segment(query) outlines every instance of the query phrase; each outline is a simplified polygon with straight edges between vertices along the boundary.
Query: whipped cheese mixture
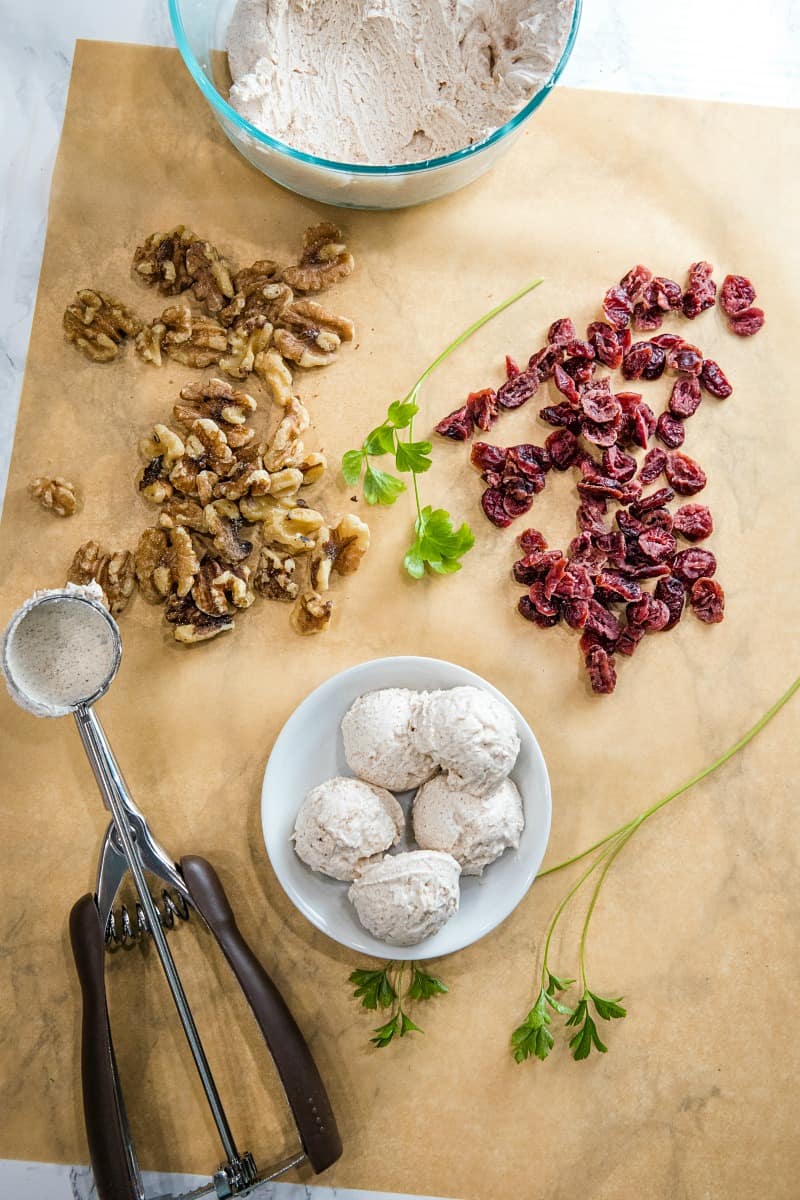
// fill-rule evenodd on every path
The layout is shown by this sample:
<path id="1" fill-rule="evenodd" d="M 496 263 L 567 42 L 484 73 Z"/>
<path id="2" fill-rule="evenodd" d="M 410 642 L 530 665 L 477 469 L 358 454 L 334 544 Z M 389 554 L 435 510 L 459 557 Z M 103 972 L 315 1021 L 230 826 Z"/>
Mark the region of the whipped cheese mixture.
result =
<path id="1" fill-rule="evenodd" d="M 227 47 L 232 83 L 230 103 L 256 127 L 297 149 L 336 161 L 382 165 L 416 161 L 447 154 L 479 141 L 511 118 L 551 77 L 568 37 L 575 0 L 239 0 L 228 30 Z"/>

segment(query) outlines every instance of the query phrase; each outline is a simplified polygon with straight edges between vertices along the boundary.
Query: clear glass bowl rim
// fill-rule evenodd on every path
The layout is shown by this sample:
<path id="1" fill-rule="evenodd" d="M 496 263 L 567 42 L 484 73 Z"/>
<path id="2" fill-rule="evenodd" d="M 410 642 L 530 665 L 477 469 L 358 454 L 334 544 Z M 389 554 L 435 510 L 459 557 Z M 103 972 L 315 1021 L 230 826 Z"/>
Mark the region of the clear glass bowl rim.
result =
<path id="1" fill-rule="evenodd" d="M 279 152 L 292 159 L 317 167 L 343 173 L 367 176 L 395 176 L 420 172 L 451 165 L 482 151 L 502 139 L 523 123 L 542 103 L 559 78 L 570 56 L 577 35 L 582 9 L 582 0 L 575 0 L 570 30 L 561 56 L 550 78 L 510 120 L 479 142 L 447 155 L 408 163 L 391 165 L 351 164 L 323 158 L 295 149 L 264 133 L 239 114 L 222 96 L 209 80 L 190 46 L 184 27 L 181 11 L 181 0 L 168 0 L 169 16 L 177 47 L 192 77 L 209 103 L 228 121 L 263 146 Z"/>

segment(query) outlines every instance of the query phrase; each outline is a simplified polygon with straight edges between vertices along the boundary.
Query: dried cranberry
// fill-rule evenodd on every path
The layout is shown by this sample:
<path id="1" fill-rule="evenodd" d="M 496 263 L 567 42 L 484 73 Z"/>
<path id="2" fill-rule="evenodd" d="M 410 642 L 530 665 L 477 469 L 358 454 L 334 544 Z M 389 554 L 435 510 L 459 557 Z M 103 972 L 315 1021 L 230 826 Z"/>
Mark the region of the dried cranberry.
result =
<path id="1" fill-rule="evenodd" d="M 488 388 L 468 395 L 467 406 L 472 416 L 475 426 L 483 431 L 489 431 L 498 417 L 498 406 L 497 395 L 494 389 Z"/>
<path id="2" fill-rule="evenodd" d="M 621 505 L 626 506 L 637 502 L 640 498 L 642 490 L 642 485 L 639 481 L 634 479 L 623 485 L 619 499 Z"/>
<path id="3" fill-rule="evenodd" d="M 594 594 L 594 587 L 589 572 L 584 565 L 572 561 L 555 583 L 554 594 L 560 598 L 570 599 L 590 600 Z M 555 564 L 552 570 L 558 569 Z"/>
<path id="4" fill-rule="evenodd" d="M 670 449 L 675 449 L 684 443 L 685 431 L 682 419 L 668 412 L 663 412 L 658 419 L 656 427 L 656 435 L 662 443 Z"/>
<path id="5" fill-rule="evenodd" d="M 619 568 L 624 565 L 626 554 L 626 542 L 622 533 L 614 531 L 596 532 L 591 535 L 593 544 L 597 550 L 601 552 L 610 564 Z"/>
<path id="6" fill-rule="evenodd" d="M 682 342 L 666 352 L 666 363 L 669 368 L 682 374 L 693 376 L 698 376 L 702 368 L 703 358 L 702 354 L 698 347 L 686 342 Z"/>
<path id="7" fill-rule="evenodd" d="M 589 324 L 587 328 L 587 339 L 593 347 L 598 361 L 612 369 L 618 368 L 622 360 L 623 350 L 614 328 L 606 322 L 598 321 Z"/>
<path id="8" fill-rule="evenodd" d="M 716 285 L 712 278 L 713 267 L 708 262 L 700 261 L 691 265 L 689 269 L 688 284 L 683 296 L 682 304 L 684 315 L 692 320 L 702 312 L 714 305 L 716 293 Z"/>
<path id="9" fill-rule="evenodd" d="M 604 315 L 608 323 L 615 329 L 622 330 L 629 325 L 633 309 L 633 301 L 626 291 L 620 286 L 611 287 L 606 293 L 602 305 Z"/>
<path id="10" fill-rule="evenodd" d="M 503 495 L 503 507 L 507 516 L 512 519 L 523 515 L 530 510 L 533 499 L 532 495 L 519 492 L 514 494 L 506 490 Z"/>
<path id="11" fill-rule="evenodd" d="M 580 356 L 574 356 L 565 359 L 562 365 L 565 373 L 579 385 L 589 383 L 593 377 L 596 369 L 596 364 L 594 360 Z"/>
<path id="12" fill-rule="evenodd" d="M 704 505 L 691 503 L 682 506 L 675 511 L 673 518 L 673 529 L 687 540 L 693 542 L 704 540 L 713 532 L 713 519 L 710 510 Z"/>
<path id="13" fill-rule="evenodd" d="M 595 599 L 589 599 L 588 603 L 589 611 L 586 624 L 587 630 L 595 633 L 613 644 L 619 636 L 621 629 L 618 619 Z"/>
<path id="14" fill-rule="evenodd" d="M 669 564 L 663 563 L 658 563 L 646 562 L 641 565 L 633 566 L 628 566 L 627 571 L 629 578 L 638 580 L 641 579 L 655 579 L 667 576 L 671 573 Z"/>
<path id="15" fill-rule="evenodd" d="M 635 475 L 637 466 L 636 461 L 632 456 L 626 453 L 614 444 L 603 452 L 603 470 L 608 477 L 616 479 L 623 483 L 627 483 Z"/>
<path id="16" fill-rule="evenodd" d="M 698 548 L 689 548 L 676 554 L 672 567 L 673 574 L 684 583 L 688 584 L 702 577 L 710 577 L 715 574 L 717 565 L 715 555 L 710 551 Z"/>
<path id="17" fill-rule="evenodd" d="M 724 279 L 720 289 L 720 305 L 727 316 L 731 317 L 749 308 L 752 304 L 756 297 L 756 292 L 750 280 L 743 276 L 729 274 Z"/>
<path id="18" fill-rule="evenodd" d="M 668 509 L 659 507 L 648 511 L 643 514 L 640 519 L 643 526 L 648 529 L 653 529 L 657 528 L 671 533 L 673 529 L 673 518 Z"/>
<path id="19" fill-rule="evenodd" d="M 621 490 L 614 479 L 599 478 L 601 479 L 583 479 L 577 483 L 577 490 L 583 497 L 601 497 L 619 500 Z"/>
<path id="20" fill-rule="evenodd" d="M 544 381 L 552 377 L 555 366 L 563 361 L 564 354 L 563 346 L 559 345 L 548 344 L 530 357 L 527 368 L 528 372 L 536 374 L 540 381 Z"/>
<path id="21" fill-rule="evenodd" d="M 665 333 L 658 335 L 650 340 L 655 344 L 666 350 L 671 349 L 681 344 L 684 340 L 679 334 L 673 333 Z"/>
<path id="22" fill-rule="evenodd" d="M 592 689 L 596 694 L 611 694 L 615 688 L 617 679 L 613 655 L 609 655 L 601 646 L 593 646 L 586 652 L 584 660 L 587 672 Z"/>
<path id="23" fill-rule="evenodd" d="M 649 438 L 656 430 L 656 420 L 655 415 L 649 405 L 642 400 L 634 409 L 631 418 L 629 432 L 630 439 L 643 449 L 647 448 Z"/>
<path id="24" fill-rule="evenodd" d="M 632 506 L 631 511 L 635 517 L 640 518 L 645 514 L 651 511 L 662 507 L 674 499 L 674 494 L 673 490 L 667 487 L 662 487 L 649 495 L 639 500 L 636 504 Z"/>
<path id="25" fill-rule="evenodd" d="M 504 504 L 504 496 L 502 491 L 494 486 L 485 490 L 481 498 L 481 503 L 484 513 L 493 524 L 500 528 L 505 528 L 510 525 L 512 519 L 506 511 Z"/>
<path id="26" fill-rule="evenodd" d="M 555 626 L 559 620 L 559 615 L 557 612 L 551 616 L 546 616 L 537 611 L 533 603 L 528 595 L 523 595 L 518 602 L 518 610 L 523 617 L 542 628 L 547 628 Z"/>
<path id="27" fill-rule="evenodd" d="M 554 369 L 553 380 L 556 387 L 572 404 L 577 405 L 579 401 L 579 392 L 574 380 L 563 368 L 560 364 L 556 364 Z"/>
<path id="28" fill-rule="evenodd" d="M 652 343 L 641 341 L 633 344 L 623 357 L 622 366 L 623 377 L 627 380 L 635 380 L 641 377 L 645 369 L 651 362 L 656 348 Z"/>
<path id="29" fill-rule="evenodd" d="M 560 551 L 531 550 L 513 564 L 512 572 L 515 580 L 520 583 L 528 586 L 537 580 L 544 579 L 552 565 L 562 556 Z"/>
<path id="30" fill-rule="evenodd" d="M 650 332 L 659 329 L 663 322 L 663 312 L 657 307 L 647 307 L 641 303 L 637 303 L 634 308 L 633 321 L 633 326 L 637 331 Z"/>
<path id="31" fill-rule="evenodd" d="M 545 443 L 550 455 L 552 466 L 559 471 L 565 471 L 575 463 L 579 450 L 579 443 L 574 434 L 569 429 L 559 429 L 548 436 Z"/>
<path id="32" fill-rule="evenodd" d="M 629 657 L 633 655 L 638 645 L 645 635 L 646 631 L 642 626 L 627 625 L 623 630 L 614 650 Z"/>
<path id="33" fill-rule="evenodd" d="M 650 361 L 642 370 L 642 378 L 649 381 L 653 381 L 659 378 L 664 372 L 666 361 L 666 353 L 664 349 L 651 342 L 652 353 Z"/>
<path id="34" fill-rule="evenodd" d="M 668 480 L 675 492 L 681 495 L 694 495 L 706 486 L 707 478 L 701 467 L 688 456 L 678 451 L 673 451 L 667 454 L 667 460 L 665 471 Z"/>
<path id="35" fill-rule="evenodd" d="M 755 307 L 751 307 L 729 318 L 729 328 L 735 334 L 742 337 L 751 336 L 759 331 L 765 322 L 765 315 L 762 309 Z"/>
<path id="36" fill-rule="evenodd" d="M 502 472 L 506 462 L 506 449 L 478 441 L 474 443 L 471 452 L 470 459 L 473 466 L 482 471 Z"/>
<path id="37" fill-rule="evenodd" d="M 552 323 L 547 334 L 547 340 L 549 344 L 562 345 L 575 339 L 577 335 L 573 321 L 569 318 L 560 318 Z"/>
<path id="38" fill-rule="evenodd" d="M 713 579 L 701 577 L 693 583 L 690 593 L 690 603 L 693 611 L 700 620 L 706 623 L 717 623 L 723 620 L 724 614 L 724 593 L 720 584 Z"/>
<path id="39" fill-rule="evenodd" d="M 628 537 L 633 538 L 637 538 L 644 531 L 645 527 L 638 517 L 623 509 L 619 509 L 615 514 L 615 520 L 621 532 Z"/>
<path id="40" fill-rule="evenodd" d="M 497 392 L 497 399 L 501 407 L 511 410 L 518 408 L 531 399 L 538 389 L 539 383 L 538 374 L 534 371 L 524 371 L 508 379 L 501 385 Z"/>
<path id="41" fill-rule="evenodd" d="M 580 425 L 581 432 L 586 440 L 600 447 L 610 447 L 616 443 L 618 426 L 613 422 L 597 422 L 584 418 Z"/>
<path id="42" fill-rule="evenodd" d="M 552 593 L 547 591 L 546 583 L 540 580 L 533 583 L 529 589 L 529 596 L 538 613 L 549 618 L 559 613 L 559 606 L 557 602 L 553 602 L 551 598 Z"/>
<path id="43" fill-rule="evenodd" d="M 636 601 L 642 596 L 641 586 L 635 581 L 631 580 L 619 571 L 605 571 L 597 574 L 595 581 L 596 588 L 603 593 L 607 593 L 610 601 Z"/>
<path id="44" fill-rule="evenodd" d="M 706 359 L 703 364 L 700 376 L 700 383 L 704 389 L 717 398 L 724 399 L 729 397 L 733 390 L 731 385 L 721 368 L 714 360 Z"/>
<path id="45" fill-rule="evenodd" d="M 525 554 L 529 554 L 548 550 L 546 540 L 541 532 L 533 527 L 525 530 L 519 535 L 518 542 Z"/>
<path id="46" fill-rule="evenodd" d="M 649 528 L 639 535 L 638 544 L 644 555 L 649 559 L 656 562 L 663 562 L 669 559 L 676 553 L 676 539 L 670 532 L 657 528 Z"/>
<path id="47" fill-rule="evenodd" d="M 576 337 L 565 344 L 565 354 L 573 358 L 577 358 L 590 361 L 595 359 L 595 352 L 594 348 L 590 342 L 586 340 L 581 340 Z"/>
<path id="48" fill-rule="evenodd" d="M 641 264 L 637 264 L 626 273 L 620 281 L 619 287 L 634 301 L 640 297 L 652 277 L 650 270 Z"/>
<path id="49" fill-rule="evenodd" d="M 627 617 L 630 625 L 642 627 L 646 632 L 656 632 L 664 630 L 670 619 L 670 612 L 666 604 L 649 593 L 644 593 L 639 601 L 627 605 Z"/>
<path id="50" fill-rule="evenodd" d="M 593 534 L 588 530 L 582 530 L 577 536 L 572 539 L 567 548 L 567 555 L 571 564 L 594 565 L 600 556 L 596 550 L 593 541 Z M 605 532 L 604 524 L 601 531 Z"/>
<path id="51" fill-rule="evenodd" d="M 459 441 L 466 441 L 472 436 L 473 428 L 473 418 L 468 405 L 467 403 L 463 407 L 454 411 L 440 421 L 435 427 L 435 431 L 442 436 Z"/>
<path id="52" fill-rule="evenodd" d="M 695 376 L 683 376 L 675 381 L 668 403 L 669 410 L 673 415 L 683 418 L 691 417 L 700 405 L 701 397 L 700 383 Z"/>
<path id="53" fill-rule="evenodd" d="M 537 475 L 551 467 L 548 449 L 529 443 L 523 443 L 507 448 L 507 467 L 533 475 Z"/>
<path id="54" fill-rule="evenodd" d="M 673 628 L 681 618 L 686 596 L 684 585 L 679 579 L 671 575 L 658 580 L 654 592 L 654 597 L 664 603 L 669 611 L 669 620 L 663 629 L 668 630 Z"/>
<path id="55" fill-rule="evenodd" d="M 567 559 L 562 556 L 551 566 L 543 583 L 543 593 L 548 599 L 552 597 L 568 565 Z"/>
<path id="56" fill-rule="evenodd" d="M 642 294 L 642 300 L 645 306 L 664 312 L 681 309 L 682 305 L 682 291 L 679 284 L 665 277 L 655 276 L 645 287 Z"/>
<path id="57" fill-rule="evenodd" d="M 651 483 L 662 473 L 666 463 L 666 455 L 662 449 L 656 447 L 648 451 L 643 460 L 642 465 L 639 471 L 638 479 L 644 485 Z"/>
<path id="58" fill-rule="evenodd" d="M 577 520 L 579 528 L 584 531 L 597 532 L 606 532 L 606 527 L 601 514 L 594 506 L 596 497 L 586 496 L 577 511 Z"/>
<path id="59" fill-rule="evenodd" d="M 505 359 L 506 378 L 509 380 L 514 378 L 521 374 L 521 369 L 515 359 L 506 354 Z"/>
<path id="60" fill-rule="evenodd" d="M 581 416 L 580 410 L 574 407 L 569 402 L 565 401 L 556 405 L 546 406 L 539 411 L 539 417 L 548 424 L 569 429 L 574 433 L 580 432 Z"/>
<path id="61" fill-rule="evenodd" d="M 588 604 L 586 600 L 568 598 L 563 601 L 562 608 L 562 613 L 565 621 L 572 629 L 584 629 L 588 615 Z"/>
<path id="62" fill-rule="evenodd" d="M 594 422 L 605 423 L 614 420 L 621 412 L 619 401 L 614 395 L 608 378 L 602 378 L 591 382 L 582 389 L 579 399 L 580 406 L 586 416 Z"/>

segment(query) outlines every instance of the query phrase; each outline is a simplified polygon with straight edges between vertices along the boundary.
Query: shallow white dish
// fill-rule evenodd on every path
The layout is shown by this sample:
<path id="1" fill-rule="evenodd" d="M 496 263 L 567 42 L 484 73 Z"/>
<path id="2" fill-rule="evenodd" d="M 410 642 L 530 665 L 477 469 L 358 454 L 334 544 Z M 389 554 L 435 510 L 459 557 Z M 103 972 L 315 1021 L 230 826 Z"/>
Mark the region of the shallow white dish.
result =
<path id="1" fill-rule="evenodd" d="M 520 714 L 496 688 L 471 671 L 443 660 L 409 656 L 372 660 L 339 673 L 320 686 L 301 703 L 280 731 L 267 764 L 262 787 L 262 826 L 267 852 L 280 884 L 294 905 L 322 932 L 351 949 L 382 959 L 424 960 L 452 953 L 484 937 L 511 913 L 529 890 L 544 856 L 551 822 L 551 791 L 545 761 L 531 729 Z M 393 686 L 422 690 L 442 689 L 467 684 L 483 688 L 508 704 L 515 716 L 522 746 L 512 776 L 522 795 L 526 823 L 518 851 L 508 851 L 479 877 L 462 876 L 460 910 L 438 933 L 413 947 L 396 947 L 375 938 L 362 927 L 346 895 L 349 885 L 310 871 L 295 854 L 291 840 L 296 814 L 308 790 L 335 775 L 348 775 L 340 729 L 341 719 L 354 700 L 365 692 Z M 398 797 L 407 815 L 413 792 Z M 397 849 L 414 848 L 410 840 Z"/>

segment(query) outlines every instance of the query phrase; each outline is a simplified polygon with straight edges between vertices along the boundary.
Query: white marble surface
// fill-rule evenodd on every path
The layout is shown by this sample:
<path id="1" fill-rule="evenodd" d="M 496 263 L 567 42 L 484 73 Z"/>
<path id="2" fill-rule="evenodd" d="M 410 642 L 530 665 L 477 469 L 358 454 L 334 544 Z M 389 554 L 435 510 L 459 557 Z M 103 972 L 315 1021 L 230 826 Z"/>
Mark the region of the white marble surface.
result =
<path id="1" fill-rule="evenodd" d="M 0 160 L 0 257 L 3 285 L 0 291 L 0 494 L 4 491 L 46 225 L 49 184 L 58 145 L 75 38 L 172 44 L 165 0 L 129 0 L 106 3 L 88 0 L 0 0 L 3 35 L 0 44 L 0 102 L 3 118 Z M 785 106 L 800 106 L 800 10 L 794 0 L 763 0 L 755 7 L 723 0 L 675 0 L 659 6 L 638 0 L 587 0 L 579 39 L 562 81 L 572 86 Z M 88 1169 L 0 1161 L 0 1195 L 23 1200 L 89 1200 L 94 1195 Z M 334 1200 L 367 1200 L 368 1193 L 280 1184 L 264 1186 L 257 1195 L 275 1200 Z M 147 1181 L 151 1192 L 195 1186 L 200 1181 L 151 1178 Z"/>

